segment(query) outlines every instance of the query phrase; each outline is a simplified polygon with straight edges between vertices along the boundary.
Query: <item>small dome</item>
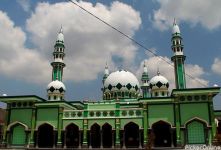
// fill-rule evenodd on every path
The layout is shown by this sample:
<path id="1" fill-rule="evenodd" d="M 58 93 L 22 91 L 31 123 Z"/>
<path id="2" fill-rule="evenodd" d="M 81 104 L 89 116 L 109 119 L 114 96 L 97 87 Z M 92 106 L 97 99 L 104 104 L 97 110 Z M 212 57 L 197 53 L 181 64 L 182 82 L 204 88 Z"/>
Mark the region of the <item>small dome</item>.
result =
<path id="1" fill-rule="evenodd" d="M 58 36 L 57 37 L 57 41 L 60 42 L 64 42 L 64 36 L 62 32 L 59 32 Z"/>
<path id="2" fill-rule="evenodd" d="M 176 19 L 174 19 L 173 27 L 172 30 L 172 34 L 180 34 L 180 30 L 179 27 L 176 22 Z"/>
<path id="3" fill-rule="evenodd" d="M 157 75 L 153 77 L 150 81 L 150 88 L 153 89 L 168 89 L 169 87 L 169 81 L 163 76 L 158 73 Z"/>
<path id="4" fill-rule="evenodd" d="M 58 93 L 62 93 L 66 91 L 65 85 L 60 81 L 56 80 L 54 81 L 52 81 L 52 82 L 48 84 L 47 91 L 51 93 L 56 93 L 54 92 Z"/>
<path id="5" fill-rule="evenodd" d="M 122 93 L 123 92 L 124 94 L 120 96 L 119 95 L 116 97 L 125 97 L 126 95 L 128 96 L 129 94 L 134 95 L 135 98 L 139 93 L 140 86 L 139 83 L 138 79 L 132 73 L 128 71 L 123 70 L 119 70 L 119 71 L 114 72 L 109 75 L 106 79 L 104 83 L 104 94 L 108 93 L 113 95 L 114 92 L 114 94 L 118 93 Z M 134 96 L 130 96 L 128 97 L 132 97 Z M 116 98 L 115 96 L 114 98 Z"/>

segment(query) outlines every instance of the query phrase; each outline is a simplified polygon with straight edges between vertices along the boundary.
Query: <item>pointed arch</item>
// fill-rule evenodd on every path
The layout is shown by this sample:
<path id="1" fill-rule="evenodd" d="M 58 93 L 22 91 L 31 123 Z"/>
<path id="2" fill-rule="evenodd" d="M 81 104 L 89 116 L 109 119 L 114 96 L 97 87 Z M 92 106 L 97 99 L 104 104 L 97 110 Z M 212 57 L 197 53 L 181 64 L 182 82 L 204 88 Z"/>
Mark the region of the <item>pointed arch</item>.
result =
<path id="1" fill-rule="evenodd" d="M 109 123 L 105 122 L 107 123 L 103 124 L 102 129 L 102 139 L 103 147 L 106 148 L 111 148 L 112 146 L 112 141 L 113 143 L 112 139 L 113 141 L 112 136 L 112 131 L 113 133 L 112 128 L 112 127 Z"/>
<path id="2" fill-rule="evenodd" d="M 184 124 L 185 129 L 187 125 L 188 124 L 194 121 L 198 121 L 204 124 L 208 127 L 210 127 L 207 121 L 203 119 L 197 117 L 193 117 L 195 118 L 192 118 L 188 120 L 184 123 Z"/>
<path id="3" fill-rule="evenodd" d="M 192 119 L 185 124 L 186 130 L 186 138 L 187 144 L 205 144 L 206 142 L 206 136 L 207 138 L 206 134 L 207 134 L 205 130 L 206 126 L 207 126 L 205 121 L 200 120 L 195 118 Z"/>
<path id="4" fill-rule="evenodd" d="M 44 123 L 39 126 L 38 127 L 37 135 L 38 135 L 37 139 L 38 143 L 37 142 L 38 146 L 38 147 L 43 148 L 47 148 L 51 147 L 49 148 L 53 147 L 54 143 L 56 142 L 55 139 L 54 127 L 51 125 L 47 123 Z"/>
<path id="5" fill-rule="evenodd" d="M 155 122 L 150 125 L 152 129 L 153 125 L 160 123 L 163 123 L 168 124 L 172 129 L 173 127 L 173 125 L 168 121 L 163 120 L 159 120 Z"/>
<path id="6" fill-rule="evenodd" d="M 79 136 L 80 132 L 79 134 L 79 128 L 76 124 L 72 123 L 71 123 L 65 127 L 65 134 L 66 138 L 65 136 L 66 141 L 64 142 L 66 142 L 65 145 L 69 148 L 77 148 L 79 145 L 79 140 L 80 142 Z"/>
<path id="7" fill-rule="evenodd" d="M 101 129 L 99 124 L 95 123 L 91 126 L 90 131 L 90 140 L 91 138 L 90 144 L 92 147 L 93 148 L 99 148 L 101 145 L 101 136 L 100 131 Z"/>
<path id="8" fill-rule="evenodd" d="M 26 132 L 28 130 L 28 126 L 25 124 L 21 122 L 17 121 L 14 122 L 10 123 L 7 128 L 7 131 L 9 131 L 12 127 L 16 125 L 20 125 L 24 127 Z"/>
<path id="9" fill-rule="evenodd" d="M 140 139 L 139 138 L 139 125 L 137 125 L 137 124 L 133 122 L 131 122 L 127 123 L 124 127 L 124 138 L 125 146 L 128 148 L 138 148 L 139 146 Z"/>
<path id="10" fill-rule="evenodd" d="M 52 124 L 48 122 L 43 122 L 45 123 L 42 123 L 38 125 L 37 125 L 35 129 L 38 130 L 40 126 L 44 125 L 48 125 L 53 127 L 53 130 L 55 130 L 54 124 L 53 126 Z"/>
<path id="11" fill-rule="evenodd" d="M 21 146 L 25 146 L 26 145 L 27 137 L 26 131 L 28 130 L 28 127 L 24 124 L 20 122 L 16 121 L 18 122 L 11 123 L 8 127 L 9 132 L 9 136 L 11 140 L 9 141 L 11 145 Z"/>
<path id="12" fill-rule="evenodd" d="M 158 121 L 151 125 L 153 126 L 151 127 L 154 139 L 154 146 L 157 147 L 171 147 L 172 143 L 172 137 L 173 135 L 171 133 L 171 129 L 172 125 L 168 122 L 161 120 Z"/>

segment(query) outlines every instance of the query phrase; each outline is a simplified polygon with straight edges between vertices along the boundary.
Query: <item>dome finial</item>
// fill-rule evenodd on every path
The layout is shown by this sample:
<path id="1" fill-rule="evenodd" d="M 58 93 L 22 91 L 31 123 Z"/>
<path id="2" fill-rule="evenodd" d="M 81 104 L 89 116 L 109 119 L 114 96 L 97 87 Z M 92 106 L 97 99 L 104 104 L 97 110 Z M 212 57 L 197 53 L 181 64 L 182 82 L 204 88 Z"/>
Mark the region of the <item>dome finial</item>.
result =
<path id="1" fill-rule="evenodd" d="M 159 66 L 157 69 L 157 75 L 159 76 L 160 75 Z"/>
<path id="2" fill-rule="evenodd" d="M 173 26 L 174 25 L 178 24 L 176 22 L 176 18 L 174 18 Z"/>
<path id="3" fill-rule="evenodd" d="M 61 26 L 59 33 L 60 33 L 64 34 L 63 33 L 62 23 Z"/>

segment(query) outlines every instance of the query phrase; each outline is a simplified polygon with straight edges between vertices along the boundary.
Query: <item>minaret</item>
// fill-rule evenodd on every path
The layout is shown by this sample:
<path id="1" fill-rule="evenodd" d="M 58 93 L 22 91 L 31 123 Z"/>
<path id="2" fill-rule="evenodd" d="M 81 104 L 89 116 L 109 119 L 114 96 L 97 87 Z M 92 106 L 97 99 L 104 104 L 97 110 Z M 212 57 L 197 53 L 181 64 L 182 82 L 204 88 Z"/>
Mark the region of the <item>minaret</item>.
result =
<path id="1" fill-rule="evenodd" d="M 52 68 L 53 66 L 52 75 L 52 82 L 48 84 L 47 90 L 48 96 L 48 100 L 64 100 L 64 95 L 66 90 L 65 86 L 62 82 L 63 73 L 63 69 L 65 66 L 64 62 L 63 61 L 65 55 L 64 50 L 65 49 L 64 42 L 64 37 L 62 27 L 61 28 L 58 34 L 56 42 L 54 46 L 54 53 L 53 51 L 54 60 L 51 64 Z"/>
<path id="2" fill-rule="evenodd" d="M 143 71 L 141 79 L 142 83 L 141 87 L 143 95 L 143 99 L 144 98 L 150 97 L 149 88 L 150 88 L 149 85 L 149 78 L 147 68 L 145 63 L 144 61 L 143 70 Z"/>
<path id="3" fill-rule="evenodd" d="M 109 74 L 109 71 L 107 63 L 106 64 L 104 72 L 103 81 L 102 79 L 103 85 L 105 81 Z"/>
<path id="4" fill-rule="evenodd" d="M 174 63 L 175 79 L 176 85 L 176 89 L 185 89 L 186 87 L 185 70 L 184 66 L 184 62 L 186 57 L 183 53 L 183 48 L 182 39 L 179 27 L 177 24 L 175 18 L 174 21 L 172 31 L 172 39 L 171 37 L 172 45 L 171 47 L 174 54 L 171 58 L 171 59 Z"/>
<path id="5" fill-rule="evenodd" d="M 64 50 L 65 49 L 64 42 L 64 37 L 62 27 L 61 28 L 58 34 L 56 42 L 54 46 L 54 53 L 53 51 L 54 60 L 51 64 L 51 65 L 53 68 L 52 77 L 52 81 L 59 80 L 57 81 L 62 81 L 63 71 L 63 67 L 64 69 L 65 65 L 63 61 L 65 55 Z"/>
<path id="6" fill-rule="evenodd" d="M 107 63 L 106 64 L 104 72 L 104 75 L 102 80 L 103 86 L 101 89 L 103 93 L 103 99 L 106 99 L 104 95 L 105 90 L 104 87 L 104 83 L 106 79 L 109 75 L 109 71 Z"/>

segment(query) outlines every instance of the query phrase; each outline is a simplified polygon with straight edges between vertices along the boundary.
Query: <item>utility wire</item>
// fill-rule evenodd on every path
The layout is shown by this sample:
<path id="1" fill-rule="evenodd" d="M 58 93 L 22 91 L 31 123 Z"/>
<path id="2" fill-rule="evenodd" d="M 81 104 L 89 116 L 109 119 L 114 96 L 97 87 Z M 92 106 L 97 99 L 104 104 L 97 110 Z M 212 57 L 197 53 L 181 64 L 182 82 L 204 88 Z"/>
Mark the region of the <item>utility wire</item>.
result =
<path id="1" fill-rule="evenodd" d="M 89 14 L 100 21 L 108 26 L 119 33 L 133 42 L 142 48 L 148 51 L 155 56 L 159 58 L 168 64 L 170 64 L 168 65 L 174 68 L 174 65 L 172 64 L 168 61 L 154 52 L 150 49 L 146 47 L 142 44 L 137 41 L 128 35 L 124 33 L 112 25 L 108 23 L 99 17 L 89 11 L 80 5 L 76 2 L 75 2 L 72 0 L 66 0 L 72 3 Z M 207 85 L 203 83 L 191 75 L 186 73 L 184 74 L 186 75 L 190 78 L 196 81 L 204 87 L 207 87 Z"/>

